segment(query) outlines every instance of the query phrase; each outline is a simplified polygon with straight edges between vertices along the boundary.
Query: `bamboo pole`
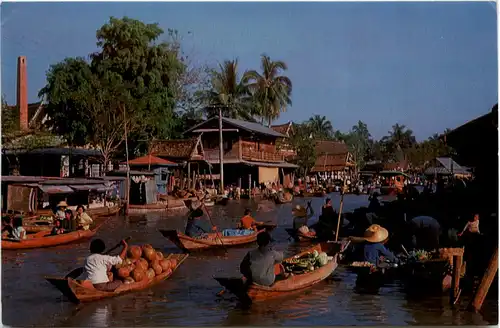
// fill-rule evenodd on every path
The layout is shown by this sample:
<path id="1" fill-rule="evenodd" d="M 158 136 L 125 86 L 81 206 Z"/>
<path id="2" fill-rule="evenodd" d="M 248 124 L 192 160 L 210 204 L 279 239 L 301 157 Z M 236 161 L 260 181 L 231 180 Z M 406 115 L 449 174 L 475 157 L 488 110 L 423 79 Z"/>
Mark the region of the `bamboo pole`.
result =
<path id="1" fill-rule="evenodd" d="M 476 312 L 480 310 L 498 269 L 498 246 L 490 260 L 488 267 L 486 270 L 481 282 L 472 301 L 469 306 L 469 310 Z"/>
<path id="2" fill-rule="evenodd" d="M 338 241 L 338 237 L 340 228 L 341 217 L 343 208 L 344 200 L 345 188 L 346 180 L 346 176 L 344 173 L 343 187 L 341 192 L 341 196 L 339 210 L 337 225 L 335 239 L 335 241 Z"/>
<path id="3" fill-rule="evenodd" d="M 450 293 L 450 304 L 453 305 L 457 303 L 459 296 L 460 292 L 459 285 L 460 287 L 460 282 L 462 263 L 462 257 L 458 255 L 454 255 L 456 256 L 453 256 L 453 264 L 452 283 L 452 287 Z"/>
<path id="4" fill-rule="evenodd" d="M 128 135 L 126 117 L 126 113 L 125 106 L 123 106 L 124 125 L 125 141 L 126 154 L 127 172 L 127 180 L 126 201 L 126 206 L 125 213 L 127 216 L 129 212 L 130 194 L 130 170 L 129 161 L 128 140 Z"/>
<path id="5" fill-rule="evenodd" d="M 220 190 L 221 194 L 224 194 L 224 181 L 223 177 L 224 173 L 223 168 L 223 143 L 222 122 L 222 108 L 219 107 L 219 152 L 220 172 Z"/>

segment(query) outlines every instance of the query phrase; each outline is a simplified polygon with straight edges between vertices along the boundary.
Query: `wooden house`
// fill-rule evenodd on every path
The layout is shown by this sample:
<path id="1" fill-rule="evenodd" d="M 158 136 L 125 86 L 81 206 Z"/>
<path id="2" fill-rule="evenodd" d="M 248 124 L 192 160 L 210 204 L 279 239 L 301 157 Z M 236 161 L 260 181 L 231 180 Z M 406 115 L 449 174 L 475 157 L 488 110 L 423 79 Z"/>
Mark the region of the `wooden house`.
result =
<path id="1" fill-rule="evenodd" d="M 278 140 L 280 143 L 279 148 L 279 152 L 285 156 L 283 157 L 287 160 L 291 160 L 295 155 L 296 157 L 296 152 L 291 145 L 287 142 L 288 138 L 292 136 L 294 132 L 293 126 L 293 122 L 289 122 L 284 124 L 278 125 L 272 125 L 271 128 L 272 129 L 277 132 L 287 137 L 285 138 L 279 138 Z"/>
<path id="2" fill-rule="evenodd" d="M 261 183 L 279 183 L 287 185 L 293 181 L 292 173 L 297 166 L 286 162 L 284 154 L 277 149 L 276 143 L 279 138 L 286 138 L 286 136 L 258 123 L 222 117 L 223 146 L 224 184 L 240 185 L 244 188 L 252 187 Z M 212 173 L 219 174 L 220 167 L 219 150 L 219 119 L 215 117 L 197 125 L 185 132 L 185 135 L 190 135 L 200 139 L 205 161 L 212 165 Z"/>
<path id="3" fill-rule="evenodd" d="M 323 140 L 317 140 L 315 143 L 316 161 L 314 166 L 311 171 L 311 173 L 319 175 L 322 179 L 326 180 L 330 179 L 337 180 L 342 180 L 346 177 L 350 177 L 354 173 L 353 171 L 356 165 L 354 161 L 351 153 L 350 153 L 346 144 L 342 142 Z"/>
<path id="4" fill-rule="evenodd" d="M 154 173 L 155 183 L 156 181 L 157 191 L 161 194 L 166 194 L 167 190 L 171 190 L 170 178 L 172 175 L 172 168 L 178 167 L 178 164 L 171 161 L 150 155 L 146 155 L 138 158 L 133 159 L 129 161 L 129 166 L 133 169 L 137 171 L 150 171 Z M 125 162 L 120 164 L 127 164 Z"/>

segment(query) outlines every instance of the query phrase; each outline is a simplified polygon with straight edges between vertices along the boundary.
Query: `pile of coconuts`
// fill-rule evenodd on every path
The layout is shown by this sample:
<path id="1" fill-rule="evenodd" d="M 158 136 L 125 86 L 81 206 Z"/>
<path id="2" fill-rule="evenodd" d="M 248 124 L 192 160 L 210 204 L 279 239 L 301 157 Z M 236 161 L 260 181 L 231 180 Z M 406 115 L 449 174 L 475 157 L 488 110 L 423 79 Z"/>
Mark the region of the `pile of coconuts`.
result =
<path id="1" fill-rule="evenodd" d="M 135 245 L 129 247 L 126 260 L 125 258 L 121 264 L 115 266 L 115 271 L 119 279 L 123 281 L 126 284 L 138 282 L 145 280 L 150 280 L 159 275 L 168 272 L 170 272 L 176 268 L 177 264 L 177 259 L 166 259 L 162 252 L 155 250 L 149 243 L 142 246 L 143 247 Z"/>

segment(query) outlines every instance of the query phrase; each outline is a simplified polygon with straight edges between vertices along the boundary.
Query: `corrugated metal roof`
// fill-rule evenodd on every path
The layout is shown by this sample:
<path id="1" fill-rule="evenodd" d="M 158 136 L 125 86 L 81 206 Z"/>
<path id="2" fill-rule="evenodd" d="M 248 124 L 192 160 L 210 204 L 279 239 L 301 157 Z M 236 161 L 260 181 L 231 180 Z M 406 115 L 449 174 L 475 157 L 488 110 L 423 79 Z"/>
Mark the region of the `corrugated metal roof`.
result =
<path id="1" fill-rule="evenodd" d="M 57 147 L 52 148 L 44 148 L 31 150 L 19 149 L 5 149 L 5 155 L 15 154 L 38 155 L 63 155 L 84 156 L 88 156 L 101 157 L 102 153 L 98 150 L 91 149 L 69 148 Z"/>
<path id="2" fill-rule="evenodd" d="M 132 166 L 145 166 L 149 165 L 160 166 L 178 166 L 178 164 L 171 161 L 154 156 L 150 155 L 146 155 L 146 156 L 139 157 L 132 160 L 129 160 L 129 165 Z M 120 164 L 126 164 L 126 162 L 124 162 Z"/>
<path id="3" fill-rule="evenodd" d="M 282 134 L 277 132 L 270 128 L 258 123 L 241 120 L 223 117 L 222 120 L 229 124 L 248 131 L 271 136 L 283 138 L 286 138 L 286 136 Z M 193 127 L 185 132 L 189 132 L 194 130 L 204 125 L 213 120 L 218 120 L 217 116 L 212 118 Z"/>
<path id="4" fill-rule="evenodd" d="M 73 193 L 74 191 L 69 186 L 65 185 L 40 185 L 39 188 L 45 193 L 49 194 L 66 193 Z"/>
<path id="5" fill-rule="evenodd" d="M 467 170 L 462 167 L 451 158 L 449 157 L 439 157 L 435 159 L 443 166 L 443 168 L 447 170 L 450 175 L 453 170 L 454 175 L 455 174 L 465 174 L 469 173 Z"/>
<path id="6" fill-rule="evenodd" d="M 108 188 L 103 184 L 91 184 L 89 185 L 69 185 L 69 187 L 77 191 L 96 190 L 102 189 L 106 190 Z"/>

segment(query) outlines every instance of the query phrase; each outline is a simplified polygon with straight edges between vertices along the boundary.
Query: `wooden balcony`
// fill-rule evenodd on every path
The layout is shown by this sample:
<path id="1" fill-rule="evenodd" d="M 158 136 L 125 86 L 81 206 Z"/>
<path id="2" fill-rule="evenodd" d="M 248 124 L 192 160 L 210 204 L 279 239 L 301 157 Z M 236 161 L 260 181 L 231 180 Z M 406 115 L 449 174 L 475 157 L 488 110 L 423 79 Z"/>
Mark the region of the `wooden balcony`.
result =
<path id="1" fill-rule="evenodd" d="M 218 163 L 219 161 L 219 149 L 217 148 L 215 149 L 204 149 L 204 159 L 210 163 Z M 232 150 L 224 152 L 223 157 L 224 161 L 228 161 L 231 160 L 235 161 L 241 159 L 239 158 L 238 149 L 232 149 Z"/>
<path id="2" fill-rule="evenodd" d="M 242 159 L 247 160 L 265 162 L 283 162 L 284 160 L 284 155 L 277 152 L 269 152 L 252 150 L 247 148 L 242 148 Z"/>

